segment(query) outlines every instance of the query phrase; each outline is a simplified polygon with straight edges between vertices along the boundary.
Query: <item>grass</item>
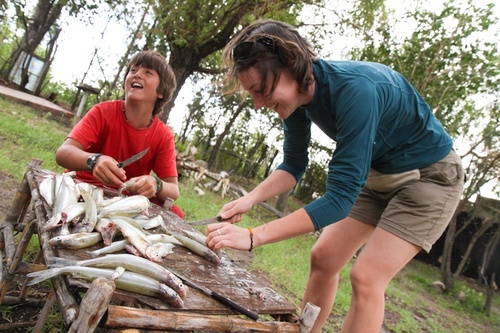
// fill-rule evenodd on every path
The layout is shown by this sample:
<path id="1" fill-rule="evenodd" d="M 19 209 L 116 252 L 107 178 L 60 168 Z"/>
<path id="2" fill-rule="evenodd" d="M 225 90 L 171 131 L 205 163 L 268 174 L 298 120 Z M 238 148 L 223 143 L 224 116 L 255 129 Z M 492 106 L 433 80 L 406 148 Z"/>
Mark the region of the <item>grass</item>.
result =
<path id="1" fill-rule="evenodd" d="M 418 261 L 413 261 L 393 279 L 386 292 L 386 309 L 385 326 L 389 332 L 465 332 L 469 333 L 500 332 L 500 302 L 497 295 L 494 300 L 492 315 L 488 318 L 482 311 L 484 296 L 482 289 L 467 279 L 458 280 L 453 291 L 445 295 L 437 293 L 434 289 L 432 283 L 440 278 L 439 269 Z M 44 160 L 43 168 L 58 172 L 63 170 L 54 162 L 54 152 L 64 139 L 70 128 L 36 114 L 30 108 L 13 103 L 0 98 L 0 170 L 9 174 L 20 181 L 30 160 L 36 158 Z M 264 275 L 271 282 L 271 287 L 299 307 L 307 281 L 309 266 L 309 251 L 317 239 L 316 235 L 311 234 L 260 247 L 254 250 L 254 257 L 249 269 Z M 176 203 L 185 211 L 187 221 L 216 216 L 222 206 L 233 198 L 228 197 L 224 198 L 204 187 L 205 194 L 201 197 L 195 190 L 196 185 L 192 178 L 180 180 L 181 196 Z M 351 288 L 349 282 L 349 273 L 354 260 L 341 272 L 341 282 L 335 305 L 329 320 L 324 329 L 325 333 L 340 331 L 342 321 L 349 307 Z M 264 208 L 256 207 L 238 225 L 254 227 L 274 218 Z M 16 311 L 16 306 L 0 306 L 0 316 L 8 318 L 10 311 Z M 292 197 L 288 206 L 289 211 L 301 206 L 301 202 L 295 202 Z M 461 292 L 465 294 L 465 301 L 459 302 L 457 296 Z M 200 226 L 201 231 L 206 227 Z"/>
<path id="2" fill-rule="evenodd" d="M 14 176 L 16 180 L 22 179 L 27 166 L 30 160 L 36 158 L 44 161 L 43 168 L 59 172 L 64 171 L 61 167 L 57 165 L 54 159 L 54 154 L 56 150 L 64 140 L 69 131 L 69 127 L 60 124 L 42 117 L 34 112 L 28 107 L 13 103 L 0 97 L 0 170 L 3 170 Z"/>

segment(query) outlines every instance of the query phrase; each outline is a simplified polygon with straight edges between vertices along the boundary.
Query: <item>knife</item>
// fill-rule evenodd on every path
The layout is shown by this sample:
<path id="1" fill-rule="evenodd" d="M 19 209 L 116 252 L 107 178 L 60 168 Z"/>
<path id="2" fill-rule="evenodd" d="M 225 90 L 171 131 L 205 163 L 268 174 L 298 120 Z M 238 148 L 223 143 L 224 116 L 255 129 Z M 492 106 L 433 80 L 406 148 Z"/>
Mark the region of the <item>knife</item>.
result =
<path id="1" fill-rule="evenodd" d="M 144 156 L 147 152 L 149 149 L 149 147 L 146 148 L 146 149 L 137 154 L 136 154 L 129 158 L 123 161 L 118 163 L 117 166 L 120 168 L 122 168 L 138 160 Z"/>
<path id="2" fill-rule="evenodd" d="M 201 291 L 205 294 L 213 298 L 221 303 L 242 314 L 256 321 L 259 316 L 257 312 L 250 310 L 226 297 L 218 293 L 200 285 L 196 283 L 192 280 L 184 276 L 173 270 L 169 267 L 168 269 L 179 278 L 184 281 L 184 283 L 190 287 L 197 289 Z"/>
<path id="3" fill-rule="evenodd" d="M 214 223 L 223 221 L 223 220 L 221 216 L 217 216 L 215 217 L 201 220 L 193 221 L 188 221 L 187 223 L 192 226 L 195 226 L 206 225 Z"/>

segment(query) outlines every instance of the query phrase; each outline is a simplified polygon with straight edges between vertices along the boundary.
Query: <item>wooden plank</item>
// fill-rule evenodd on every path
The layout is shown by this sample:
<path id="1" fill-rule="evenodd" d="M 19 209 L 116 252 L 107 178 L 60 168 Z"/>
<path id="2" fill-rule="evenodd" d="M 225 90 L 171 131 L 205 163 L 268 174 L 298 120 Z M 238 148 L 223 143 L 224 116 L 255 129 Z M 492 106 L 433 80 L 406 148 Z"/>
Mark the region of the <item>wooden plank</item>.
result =
<path id="1" fill-rule="evenodd" d="M 108 314 L 103 326 L 107 328 L 128 327 L 143 329 L 184 331 L 202 330 L 204 332 L 223 332 L 244 333 L 253 332 L 292 333 L 299 333 L 299 324 L 293 323 L 270 321 L 257 321 L 241 319 L 236 317 L 230 317 L 210 316 L 191 313 L 168 311 L 148 310 L 110 305 L 108 309 Z"/>

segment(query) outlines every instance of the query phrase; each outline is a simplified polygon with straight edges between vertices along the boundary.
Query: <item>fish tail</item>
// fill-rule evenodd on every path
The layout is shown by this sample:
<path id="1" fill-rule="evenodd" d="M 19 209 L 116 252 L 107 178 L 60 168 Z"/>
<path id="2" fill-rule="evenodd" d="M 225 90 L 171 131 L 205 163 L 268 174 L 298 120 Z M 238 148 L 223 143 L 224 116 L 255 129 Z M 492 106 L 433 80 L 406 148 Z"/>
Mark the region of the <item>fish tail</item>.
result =
<path id="1" fill-rule="evenodd" d="M 51 257 L 49 261 L 52 263 L 48 266 L 51 268 L 57 267 L 61 267 L 73 265 L 77 265 L 77 261 L 73 261 L 68 259 L 66 259 L 59 257 Z"/>
<path id="2" fill-rule="evenodd" d="M 62 272 L 62 268 L 52 268 L 46 270 L 34 272 L 27 274 L 27 277 L 32 278 L 26 285 L 29 286 L 37 284 L 45 280 L 49 279 L 58 275 Z"/>

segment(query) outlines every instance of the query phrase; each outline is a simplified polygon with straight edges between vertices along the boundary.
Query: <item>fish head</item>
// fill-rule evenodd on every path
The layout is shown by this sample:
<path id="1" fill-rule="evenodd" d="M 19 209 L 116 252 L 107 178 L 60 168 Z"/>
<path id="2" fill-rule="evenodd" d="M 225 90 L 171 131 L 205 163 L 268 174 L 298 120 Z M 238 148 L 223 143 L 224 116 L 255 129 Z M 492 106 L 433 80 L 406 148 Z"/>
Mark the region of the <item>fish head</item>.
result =
<path id="1" fill-rule="evenodd" d="M 164 284 L 159 284 L 159 292 L 163 299 L 167 300 L 168 304 L 169 304 L 175 308 L 183 308 L 184 306 L 184 302 L 180 296 L 174 291 L 171 288 Z"/>
<path id="2" fill-rule="evenodd" d="M 43 226 L 43 231 L 51 230 L 52 229 L 60 226 L 59 222 L 60 222 L 62 218 L 62 214 L 59 212 L 52 216 Z"/>
<path id="3" fill-rule="evenodd" d="M 145 252 L 145 256 L 150 260 L 157 263 L 162 261 L 162 257 L 160 253 L 158 252 L 154 246 L 148 246 Z"/>

